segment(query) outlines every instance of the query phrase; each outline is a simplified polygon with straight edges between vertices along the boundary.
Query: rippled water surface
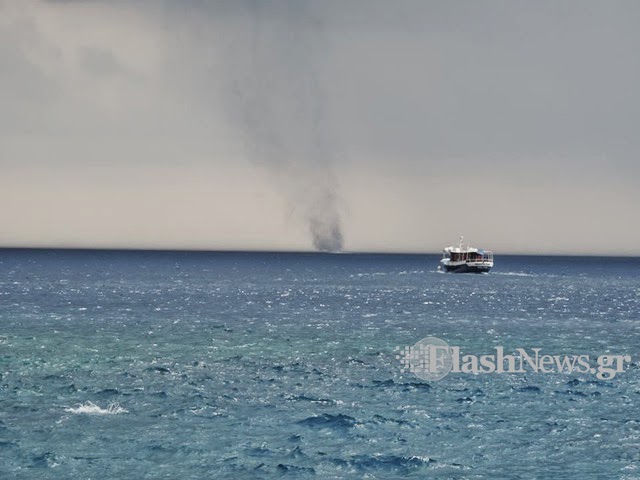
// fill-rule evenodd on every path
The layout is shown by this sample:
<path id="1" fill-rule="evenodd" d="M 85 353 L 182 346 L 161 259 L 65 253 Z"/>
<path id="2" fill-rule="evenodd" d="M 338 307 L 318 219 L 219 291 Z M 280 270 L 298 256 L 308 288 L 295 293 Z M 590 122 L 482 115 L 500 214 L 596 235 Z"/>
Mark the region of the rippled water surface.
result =
<path id="1" fill-rule="evenodd" d="M 497 256 L 495 270 L 485 275 L 438 274 L 437 257 L 414 255 L 332 255 L 310 254 L 44 251 L 0 250 L 0 478 L 442 478 L 640 478 L 640 272 L 640 259 L 520 257 Z M 450 374 L 438 382 L 427 382 L 402 371 L 394 347 L 412 345 L 425 336 L 435 336 L 476 355 L 494 352 L 497 345 L 509 352 L 537 347 L 550 354 L 631 355 L 622 373 L 607 381 L 585 373 Z"/>

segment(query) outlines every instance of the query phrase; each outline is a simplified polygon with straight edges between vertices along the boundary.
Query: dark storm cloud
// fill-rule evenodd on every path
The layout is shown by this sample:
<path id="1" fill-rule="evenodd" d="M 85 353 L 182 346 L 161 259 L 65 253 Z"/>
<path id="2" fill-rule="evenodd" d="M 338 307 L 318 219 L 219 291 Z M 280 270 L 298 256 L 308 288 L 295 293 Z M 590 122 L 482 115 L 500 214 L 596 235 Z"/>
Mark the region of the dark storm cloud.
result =
<path id="1" fill-rule="evenodd" d="M 333 252 L 342 250 L 343 239 L 340 215 L 337 199 L 337 182 L 331 170 L 335 155 L 333 143 L 328 134 L 328 122 L 324 110 L 325 98 L 323 85 L 319 73 L 324 67 L 324 55 L 326 49 L 324 28 L 306 1 L 290 0 L 270 3 L 250 1 L 243 3 L 246 9 L 243 22 L 235 25 L 229 36 L 238 42 L 226 51 L 220 48 L 221 67 L 218 74 L 224 78 L 228 90 L 226 102 L 231 119 L 236 121 L 248 146 L 248 154 L 254 163 L 264 166 L 276 178 L 276 184 L 288 198 L 293 210 L 302 215 L 308 223 L 313 245 L 319 250 Z"/>
<path id="2" fill-rule="evenodd" d="M 639 173 L 640 67 L 638 22 L 640 6 L 637 2 L 544 2 L 304 1 L 142 1 L 136 2 L 84 1 L 0 2 L 0 101 L 0 165 L 31 167 L 46 162 L 72 168 L 88 162 L 112 165 L 114 177 L 123 165 L 201 165 L 207 158 L 221 177 L 240 156 L 270 173 L 271 185 L 284 196 L 292 218 L 307 218 L 305 229 L 325 232 L 331 238 L 340 238 L 332 222 L 342 225 L 348 249 L 380 238 L 377 248 L 432 248 L 440 244 L 442 235 L 457 237 L 461 232 L 452 209 L 482 203 L 501 213 L 469 227 L 486 237 L 499 236 L 504 245 L 536 244 L 546 251 L 572 248 L 568 239 L 578 227 L 585 249 L 610 248 L 611 236 L 639 240 L 640 231 L 623 220 L 639 199 L 632 180 Z M 328 200 L 328 220 L 319 223 L 309 218 Z M 464 185 L 454 193 L 446 186 Z M 246 216 L 247 229 L 256 217 Z"/>

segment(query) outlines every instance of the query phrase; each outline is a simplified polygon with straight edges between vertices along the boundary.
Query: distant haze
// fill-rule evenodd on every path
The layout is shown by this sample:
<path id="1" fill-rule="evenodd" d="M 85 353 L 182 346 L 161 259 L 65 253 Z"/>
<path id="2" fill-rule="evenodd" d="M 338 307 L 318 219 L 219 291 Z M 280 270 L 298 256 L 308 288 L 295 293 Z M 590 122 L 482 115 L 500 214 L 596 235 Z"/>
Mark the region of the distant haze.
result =
<path id="1" fill-rule="evenodd" d="M 360 0 L 137 1 L 78 0 L 0 1 L 0 247 L 64 247 L 434 252 L 464 236 L 473 245 L 504 253 L 640 254 L 639 185 L 640 169 L 640 3 L 629 1 L 452 2 Z"/>

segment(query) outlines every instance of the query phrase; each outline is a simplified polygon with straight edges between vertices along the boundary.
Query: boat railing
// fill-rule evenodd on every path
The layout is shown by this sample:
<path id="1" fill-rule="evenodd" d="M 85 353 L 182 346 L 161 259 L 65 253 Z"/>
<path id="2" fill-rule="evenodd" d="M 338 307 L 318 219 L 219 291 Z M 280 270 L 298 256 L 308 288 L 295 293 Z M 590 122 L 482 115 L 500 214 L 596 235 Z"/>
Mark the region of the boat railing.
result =
<path id="1" fill-rule="evenodd" d="M 493 262 L 493 252 L 489 251 L 484 251 L 482 255 L 475 252 L 471 253 L 453 253 L 453 256 L 449 257 L 445 256 L 445 258 L 449 258 L 453 261 L 458 262 L 471 262 L 480 264 L 491 263 Z"/>
<path id="2" fill-rule="evenodd" d="M 493 258 L 479 258 L 475 259 L 471 258 L 466 259 L 467 262 L 482 264 L 487 263 L 491 263 L 493 262 Z"/>

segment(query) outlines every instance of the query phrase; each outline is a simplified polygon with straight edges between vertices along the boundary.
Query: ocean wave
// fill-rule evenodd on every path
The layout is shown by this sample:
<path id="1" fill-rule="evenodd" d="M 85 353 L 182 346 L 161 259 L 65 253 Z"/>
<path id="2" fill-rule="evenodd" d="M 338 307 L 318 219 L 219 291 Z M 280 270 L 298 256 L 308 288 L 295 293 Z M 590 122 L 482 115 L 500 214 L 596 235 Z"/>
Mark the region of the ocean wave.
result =
<path id="1" fill-rule="evenodd" d="M 156 372 L 164 375 L 165 374 L 169 374 L 172 372 L 169 368 L 161 366 L 150 366 L 152 367 L 147 367 L 144 372 Z"/>
<path id="2" fill-rule="evenodd" d="M 522 272 L 491 272 L 492 275 L 512 276 L 525 277 L 533 277 L 537 275 L 535 275 L 530 273 Z"/>
<path id="3" fill-rule="evenodd" d="M 394 472 L 402 474 L 407 474 L 414 470 L 426 467 L 430 467 L 437 463 L 436 459 L 420 456 L 409 456 L 387 455 L 374 454 L 372 455 L 357 455 L 345 460 L 343 459 L 335 459 L 334 463 L 352 468 L 362 472 L 373 471 L 381 471 Z"/>
<path id="4" fill-rule="evenodd" d="M 513 387 L 512 388 L 512 389 L 518 392 L 527 393 L 540 393 L 542 390 L 537 386 L 531 385 L 527 385 L 525 386 L 517 388 Z"/>
<path id="5" fill-rule="evenodd" d="M 432 388 L 430 384 L 421 382 L 397 382 L 392 379 L 388 379 L 383 381 L 374 379 L 372 387 L 368 388 L 401 388 L 404 392 L 410 391 L 421 390 L 426 391 L 430 391 Z"/>
<path id="6" fill-rule="evenodd" d="M 305 401 L 318 404 L 330 405 L 334 405 L 336 403 L 334 400 L 325 398 L 319 398 L 303 395 L 297 395 L 287 394 L 284 396 L 287 401 Z"/>
<path id="7" fill-rule="evenodd" d="M 113 415 L 125 413 L 129 412 L 117 403 L 110 403 L 106 408 L 102 408 L 90 401 L 88 401 L 75 407 L 71 407 L 65 408 L 65 411 L 70 413 L 77 414 L 104 415 Z"/>
<path id="8" fill-rule="evenodd" d="M 283 464 L 278 464 L 276 468 L 281 473 L 291 473 L 295 475 L 299 474 L 303 474 L 305 473 L 315 475 L 315 470 L 311 467 L 305 467 L 293 465 Z"/>
<path id="9" fill-rule="evenodd" d="M 298 422 L 299 424 L 314 428 L 350 428 L 355 426 L 356 422 L 355 418 L 342 414 L 333 415 L 324 413 L 323 415 L 309 417 Z"/>
<path id="10" fill-rule="evenodd" d="M 375 414 L 373 418 L 372 422 L 376 424 L 386 424 L 405 425 L 409 425 L 410 423 L 409 421 L 401 419 L 389 418 L 381 415 Z"/>

